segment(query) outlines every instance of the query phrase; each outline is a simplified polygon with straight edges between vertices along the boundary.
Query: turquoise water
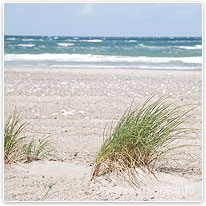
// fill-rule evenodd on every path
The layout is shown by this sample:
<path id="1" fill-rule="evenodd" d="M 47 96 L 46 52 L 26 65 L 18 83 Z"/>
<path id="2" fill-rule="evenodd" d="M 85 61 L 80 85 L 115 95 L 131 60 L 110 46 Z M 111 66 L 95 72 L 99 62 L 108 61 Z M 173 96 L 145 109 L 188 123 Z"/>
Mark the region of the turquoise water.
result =
<path id="1" fill-rule="evenodd" d="M 38 65 L 45 65 L 51 67 L 63 67 L 80 68 L 84 67 L 89 68 L 134 68 L 165 69 L 201 69 L 202 65 L 202 37 L 118 37 L 74 37 L 44 36 L 4 36 L 4 59 L 5 65 L 25 65 L 29 66 Z"/>

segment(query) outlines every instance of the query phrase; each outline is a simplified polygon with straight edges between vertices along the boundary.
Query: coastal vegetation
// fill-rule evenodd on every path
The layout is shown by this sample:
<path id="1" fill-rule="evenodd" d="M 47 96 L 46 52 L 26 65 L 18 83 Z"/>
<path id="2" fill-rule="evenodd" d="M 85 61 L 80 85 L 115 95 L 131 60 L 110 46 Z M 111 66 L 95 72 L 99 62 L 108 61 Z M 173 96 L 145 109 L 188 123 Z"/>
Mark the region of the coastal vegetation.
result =
<path id="1" fill-rule="evenodd" d="M 191 129 L 182 126 L 188 118 L 188 114 L 193 108 L 187 109 L 186 105 L 182 106 L 176 106 L 175 104 L 167 102 L 167 97 L 164 96 L 154 101 L 154 97 L 151 97 L 146 100 L 141 107 L 134 106 L 134 101 L 124 113 L 114 128 L 112 123 L 107 127 L 106 127 L 103 135 L 104 139 L 103 144 L 99 150 L 96 157 L 94 169 L 92 173 L 91 180 L 98 176 L 109 174 L 113 172 L 124 176 L 131 183 L 136 186 L 141 182 L 140 172 L 151 174 L 156 177 L 156 169 L 160 160 L 169 152 L 173 150 L 186 145 L 176 145 L 176 141 L 185 136 Z"/>
<path id="2" fill-rule="evenodd" d="M 53 146 L 50 137 L 51 136 L 45 135 L 36 141 L 34 137 L 29 136 L 25 134 L 25 130 L 28 125 L 28 122 L 24 121 L 24 120 L 15 108 L 14 112 L 8 118 L 5 123 L 4 130 L 4 163 L 7 164 L 17 162 L 27 162 L 27 163 L 38 160 L 44 159 L 50 156 L 55 154 L 55 150 Z"/>

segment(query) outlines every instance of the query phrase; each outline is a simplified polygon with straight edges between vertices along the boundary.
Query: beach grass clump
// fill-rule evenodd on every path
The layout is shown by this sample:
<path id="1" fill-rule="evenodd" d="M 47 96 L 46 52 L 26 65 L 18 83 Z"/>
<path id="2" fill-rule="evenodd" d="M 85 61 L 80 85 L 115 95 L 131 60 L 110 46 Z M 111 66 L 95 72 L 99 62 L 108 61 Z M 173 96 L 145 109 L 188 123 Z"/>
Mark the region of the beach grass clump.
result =
<path id="1" fill-rule="evenodd" d="M 49 136 L 44 135 L 43 137 L 38 139 L 38 141 L 37 141 L 32 137 L 25 135 L 25 129 L 28 124 L 29 123 L 25 122 L 15 108 L 14 112 L 10 115 L 5 123 L 4 130 L 4 164 L 7 164 L 17 162 L 25 162 L 29 163 L 30 162 L 44 159 L 55 154 L 55 150 Z"/>
<path id="2" fill-rule="evenodd" d="M 92 173 L 91 180 L 98 176 L 115 172 L 122 175 L 131 180 L 131 183 L 137 185 L 140 175 L 140 171 L 155 175 L 155 170 L 159 161 L 170 151 L 179 147 L 181 147 L 173 144 L 176 140 L 182 137 L 191 130 L 180 126 L 187 120 L 187 114 L 193 109 L 187 109 L 183 106 L 176 106 L 171 103 L 167 103 L 167 97 L 161 97 L 155 101 L 153 101 L 154 97 L 150 97 L 145 101 L 141 107 L 134 107 L 133 104 L 128 108 L 114 128 L 111 125 L 105 129 L 103 136 L 104 138 L 104 142 L 99 151 L 96 158 L 94 169 Z"/>
<path id="3" fill-rule="evenodd" d="M 34 138 L 30 138 L 30 142 L 29 140 L 28 143 L 22 145 L 23 157 L 23 158 L 27 164 L 28 163 L 33 161 L 37 161 L 40 160 L 45 159 L 51 156 L 54 156 L 55 152 L 54 146 L 53 145 L 50 139 L 50 136 L 43 136 L 43 137 L 38 139 L 38 141 L 35 141 Z"/>
<path id="4" fill-rule="evenodd" d="M 22 117 L 18 114 L 16 109 L 15 109 L 12 115 L 9 116 L 5 124 L 4 131 L 4 163 L 7 164 L 11 162 L 13 162 L 19 158 L 21 152 L 20 151 L 20 145 L 26 137 L 23 133 L 24 130 L 26 126 L 26 122 L 23 121 Z"/>

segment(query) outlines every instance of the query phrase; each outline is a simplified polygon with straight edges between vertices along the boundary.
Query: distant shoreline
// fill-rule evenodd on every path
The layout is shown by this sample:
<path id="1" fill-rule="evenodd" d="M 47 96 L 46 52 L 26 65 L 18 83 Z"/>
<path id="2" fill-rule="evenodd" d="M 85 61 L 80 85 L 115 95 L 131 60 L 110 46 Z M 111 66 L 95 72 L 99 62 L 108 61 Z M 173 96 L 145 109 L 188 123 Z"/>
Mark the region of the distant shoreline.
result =
<path id="1" fill-rule="evenodd" d="M 86 70 L 90 71 L 95 70 L 115 71 L 119 71 L 117 70 L 124 71 L 160 71 L 164 72 L 168 71 L 181 72 L 187 71 L 190 72 L 203 72 L 203 70 L 201 69 L 178 69 L 172 69 L 166 68 L 168 69 L 164 69 L 156 68 L 158 69 L 142 68 L 117 68 L 106 68 L 103 66 L 100 68 L 95 68 L 79 67 L 75 68 L 69 67 L 64 67 L 42 66 L 36 65 L 32 66 L 16 65 L 4 65 L 4 69 L 7 70 L 31 71 L 31 70 L 35 71 L 40 70 L 55 71 L 59 71 L 76 70 Z"/>

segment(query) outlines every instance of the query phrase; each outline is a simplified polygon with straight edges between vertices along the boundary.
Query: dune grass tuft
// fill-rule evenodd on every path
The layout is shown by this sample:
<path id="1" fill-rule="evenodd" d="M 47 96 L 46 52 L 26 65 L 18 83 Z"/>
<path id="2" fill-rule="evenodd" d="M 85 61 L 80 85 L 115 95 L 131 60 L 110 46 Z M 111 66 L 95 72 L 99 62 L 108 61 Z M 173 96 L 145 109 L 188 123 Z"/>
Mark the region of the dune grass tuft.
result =
<path id="1" fill-rule="evenodd" d="M 24 130 L 26 126 L 26 124 L 23 120 L 22 118 L 17 112 L 16 107 L 12 115 L 9 116 L 5 124 L 4 131 L 4 163 L 7 164 L 16 160 L 19 156 L 19 146 L 26 137 L 23 133 Z"/>
<path id="2" fill-rule="evenodd" d="M 39 160 L 44 159 L 55 154 L 55 150 L 50 139 L 50 136 L 45 135 L 37 141 L 32 137 L 28 136 L 24 134 L 26 126 L 28 125 L 28 123 L 24 121 L 22 117 L 20 115 L 15 108 L 14 112 L 8 118 L 5 124 L 4 131 L 4 163 L 7 164 L 15 162 L 25 162 L 29 163 L 30 162 Z"/>
<path id="3" fill-rule="evenodd" d="M 34 138 L 30 138 L 30 141 L 22 146 L 23 156 L 23 160 L 24 158 L 25 162 L 29 163 L 29 162 L 41 160 L 54 155 L 55 151 L 55 150 L 51 141 L 49 138 L 51 137 L 49 136 L 44 136 L 41 138 L 37 140 L 39 141 L 35 141 Z"/>
<path id="4" fill-rule="evenodd" d="M 184 106 L 176 106 L 171 103 L 167 103 L 167 98 L 164 96 L 153 102 L 153 96 L 147 99 L 140 108 L 133 106 L 133 103 L 125 112 L 114 128 L 112 128 L 112 124 L 104 130 L 104 142 L 99 151 L 96 157 L 94 169 L 91 176 L 91 180 L 98 176 L 115 172 L 124 176 L 133 184 L 137 186 L 138 182 L 139 171 L 155 175 L 155 170 L 158 162 L 170 151 L 181 146 L 174 146 L 174 141 L 184 136 L 190 130 L 181 126 L 187 118 L 187 114 L 193 109 L 185 109 Z"/>

